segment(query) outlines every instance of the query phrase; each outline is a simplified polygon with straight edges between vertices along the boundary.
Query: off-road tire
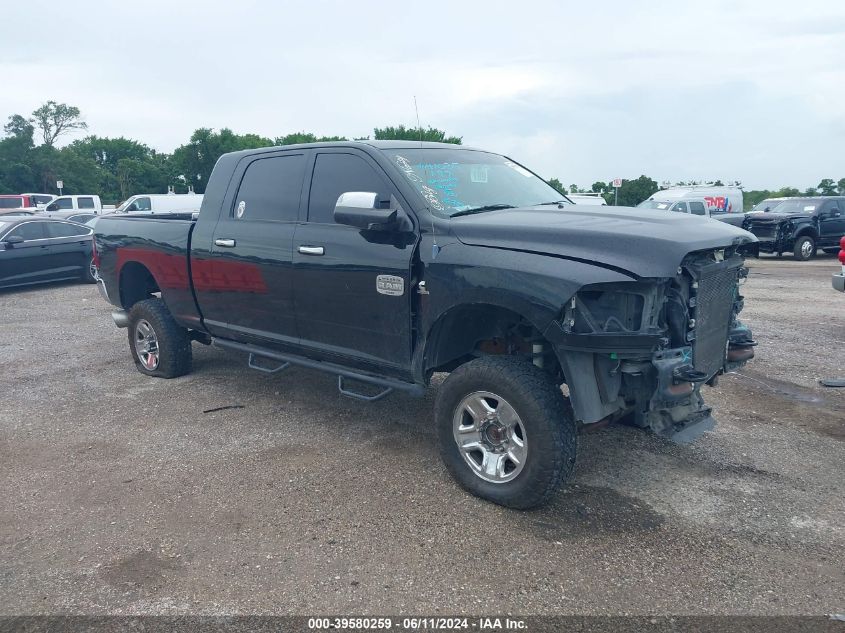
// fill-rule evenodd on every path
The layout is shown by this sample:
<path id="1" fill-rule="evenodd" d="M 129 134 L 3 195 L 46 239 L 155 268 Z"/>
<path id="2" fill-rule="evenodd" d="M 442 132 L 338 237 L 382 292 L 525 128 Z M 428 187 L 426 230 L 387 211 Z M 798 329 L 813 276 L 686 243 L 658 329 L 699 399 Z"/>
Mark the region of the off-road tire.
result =
<path id="1" fill-rule="evenodd" d="M 130 350 L 138 371 L 148 376 L 164 378 L 174 378 L 190 373 L 192 365 L 192 354 L 191 341 L 188 330 L 178 325 L 166 306 L 160 299 L 152 298 L 137 303 L 130 308 L 128 334 Z M 138 325 L 143 320 L 151 326 L 157 339 L 159 353 L 158 364 L 154 369 L 148 369 L 142 362 L 135 344 Z"/>
<path id="2" fill-rule="evenodd" d="M 524 510 L 539 506 L 547 502 L 558 489 L 562 481 L 570 477 L 574 468 L 577 450 L 577 431 L 571 407 L 559 388 L 543 370 L 525 360 L 504 356 L 492 356 L 474 360 L 459 367 L 445 380 L 438 393 L 435 408 L 435 417 L 441 456 L 448 471 L 463 488 L 474 495 L 506 507 Z M 500 483 L 487 481 L 476 475 L 464 459 L 455 440 L 453 426 L 456 409 L 465 397 L 477 391 L 491 392 L 503 398 L 513 407 L 525 428 L 528 452 L 521 472 L 512 480 Z"/>
<path id="3" fill-rule="evenodd" d="M 816 241 L 810 236 L 805 235 L 796 239 L 793 250 L 794 258 L 800 261 L 808 261 L 816 256 Z M 810 245 L 808 249 L 805 245 L 808 241 Z"/>

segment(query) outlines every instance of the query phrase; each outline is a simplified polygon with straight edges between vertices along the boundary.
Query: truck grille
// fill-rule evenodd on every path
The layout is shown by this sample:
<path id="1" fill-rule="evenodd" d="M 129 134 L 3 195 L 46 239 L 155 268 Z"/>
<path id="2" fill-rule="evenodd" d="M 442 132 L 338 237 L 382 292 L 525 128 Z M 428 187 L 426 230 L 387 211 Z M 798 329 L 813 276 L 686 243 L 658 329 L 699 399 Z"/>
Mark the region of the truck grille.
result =
<path id="1" fill-rule="evenodd" d="M 727 267 L 716 265 L 703 270 L 698 283 L 696 306 L 695 340 L 693 347 L 693 363 L 696 370 L 703 372 L 709 377 L 716 373 L 724 364 L 729 327 L 731 323 L 737 283 L 737 267 Z"/>

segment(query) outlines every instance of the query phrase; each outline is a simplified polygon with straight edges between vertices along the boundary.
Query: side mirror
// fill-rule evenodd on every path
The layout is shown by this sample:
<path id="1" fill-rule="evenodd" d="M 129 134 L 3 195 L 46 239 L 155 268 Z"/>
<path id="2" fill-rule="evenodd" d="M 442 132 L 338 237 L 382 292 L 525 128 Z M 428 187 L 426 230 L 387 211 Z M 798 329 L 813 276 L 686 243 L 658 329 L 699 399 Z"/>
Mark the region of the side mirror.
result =
<path id="1" fill-rule="evenodd" d="M 7 247 L 12 246 L 23 243 L 25 240 L 19 235 L 12 235 L 7 237 L 3 242 Z"/>
<path id="2" fill-rule="evenodd" d="M 394 223 L 397 216 L 397 209 L 380 209 L 379 194 L 372 192 L 345 192 L 339 196 L 334 209 L 334 218 L 336 223 L 352 226 L 363 229 L 374 229 L 383 228 Z"/>

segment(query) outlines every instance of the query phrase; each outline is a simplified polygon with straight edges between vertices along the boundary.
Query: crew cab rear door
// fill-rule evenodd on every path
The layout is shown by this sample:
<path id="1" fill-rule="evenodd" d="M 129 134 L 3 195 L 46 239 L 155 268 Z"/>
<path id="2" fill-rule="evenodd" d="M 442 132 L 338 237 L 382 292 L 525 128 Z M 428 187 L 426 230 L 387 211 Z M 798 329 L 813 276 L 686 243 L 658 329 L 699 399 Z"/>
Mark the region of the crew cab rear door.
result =
<path id="1" fill-rule="evenodd" d="M 410 267 L 416 241 L 415 232 L 367 230 L 335 223 L 333 213 L 338 197 L 345 192 L 376 192 L 381 200 L 400 199 L 396 188 L 375 160 L 362 151 L 348 148 L 314 150 L 307 202 L 307 221 L 297 227 L 294 240 L 294 298 L 301 344 L 310 348 L 312 353 L 378 367 L 379 371 L 394 369 L 397 376 L 409 371 L 411 356 L 411 306 Z"/>
<path id="2" fill-rule="evenodd" d="M 290 150 L 249 155 L 238 163 L 222 203 L 222 208 L 207 251 L 204 244 L 192 251 L 192 279 L 199 307 L 206 327 L 212 334 L 230 339 L 270 346 L 283 346 L 296 342 L 298 338 L 292 298 L 293 279 L 292 260 L 292 243 L 295 226 L 299 219 L 306 152 Z"/>

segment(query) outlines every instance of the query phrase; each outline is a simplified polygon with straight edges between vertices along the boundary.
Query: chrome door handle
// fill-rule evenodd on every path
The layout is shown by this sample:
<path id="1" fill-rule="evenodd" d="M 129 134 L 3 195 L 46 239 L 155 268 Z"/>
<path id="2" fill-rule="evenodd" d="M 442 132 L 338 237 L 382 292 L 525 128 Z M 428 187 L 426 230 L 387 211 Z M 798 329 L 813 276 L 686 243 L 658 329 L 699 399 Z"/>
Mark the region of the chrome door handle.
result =
<path id="1" fill-rule="evenodd" d="M 324 255 L 324 247 L 320 246 L 299 246 L 297 251 L 301 254 L 316 256 L 320 256 Z"/>
<path id="2" fill-rule="evenodd" d="M 236 243 L 235 239 L 215 239 L 215 246 L 230 248 L 235 247 Z"/>

